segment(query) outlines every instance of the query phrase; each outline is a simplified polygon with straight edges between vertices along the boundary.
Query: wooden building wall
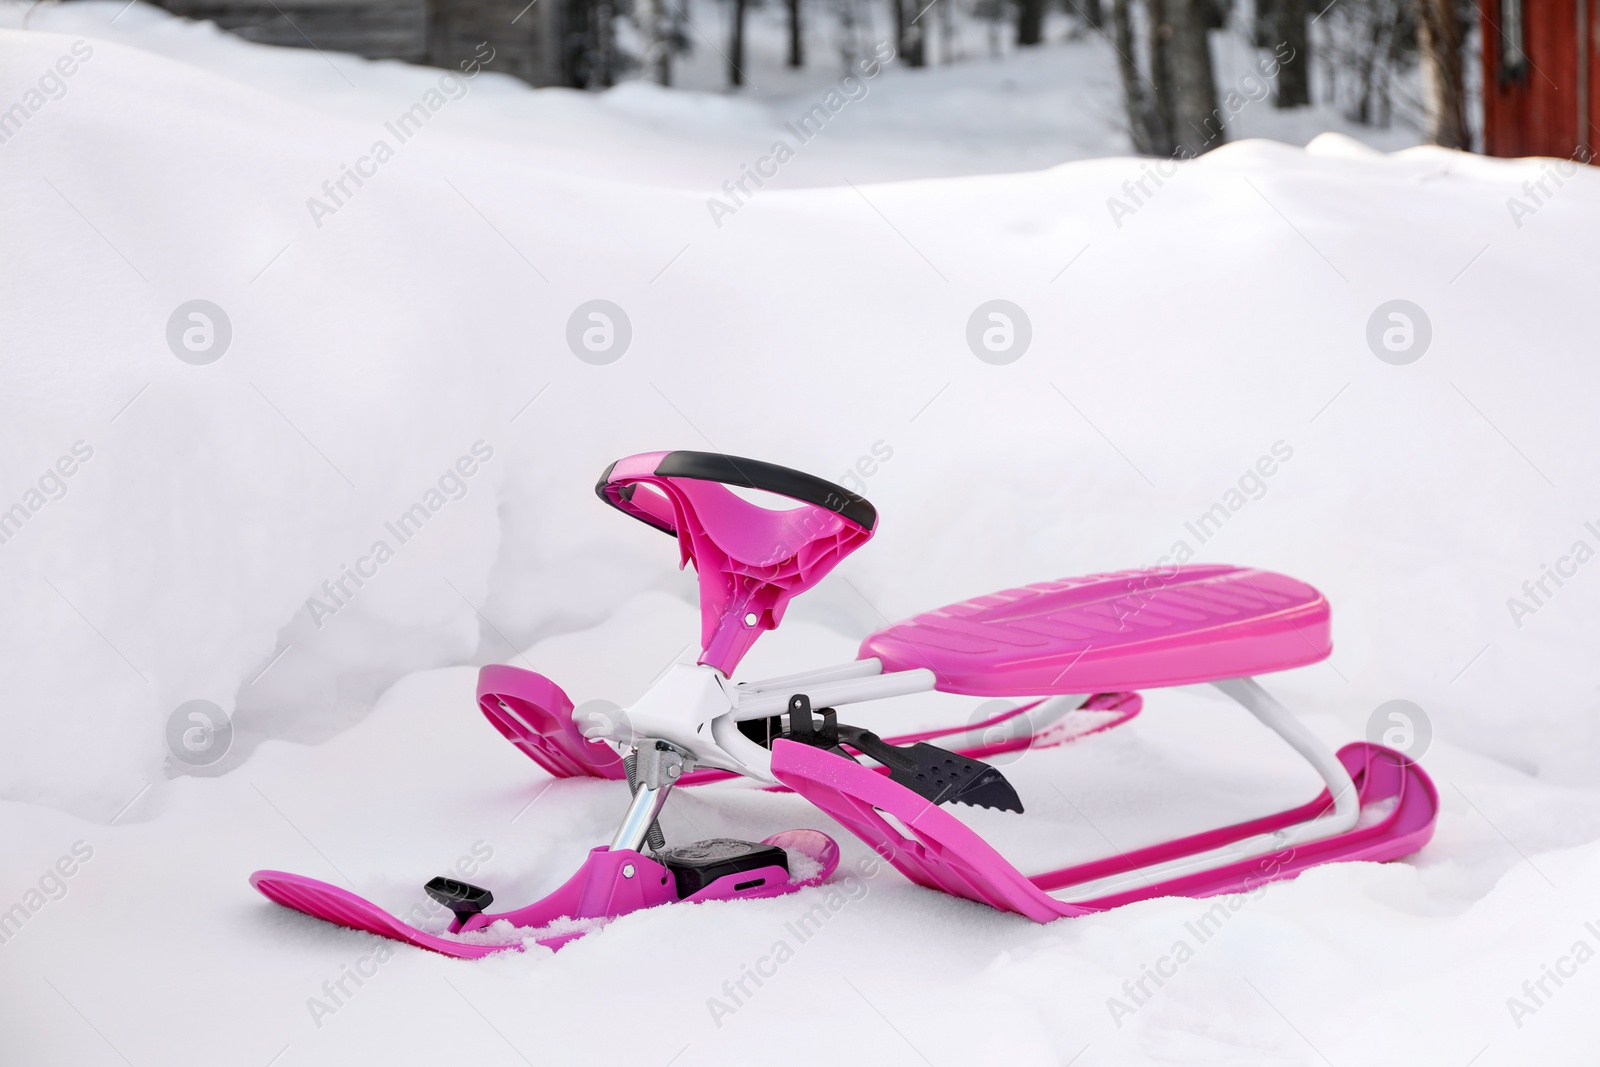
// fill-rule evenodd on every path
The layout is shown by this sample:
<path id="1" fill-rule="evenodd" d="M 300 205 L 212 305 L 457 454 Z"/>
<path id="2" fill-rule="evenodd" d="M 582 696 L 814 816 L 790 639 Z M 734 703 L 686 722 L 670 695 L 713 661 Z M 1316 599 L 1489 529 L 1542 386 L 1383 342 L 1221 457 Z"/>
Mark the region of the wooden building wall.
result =
<path id="1" fill-rule="evenodd" d="M 1525 62 L 1520 70 L 1510 67 L 1503 24 L 1509 0 L 1482 0 L 1482 38 L 1485 150 L 1486 154 L 1512 157 L 1532 155 L 1591 159 L 1600 123 L 1600 29 L 1600 0 L 1521 0 Z"/>
<path id="2" fill-rule="evenodd" d="M 568 84 L 563 72 L 562 39 L 562 5 L 559 0 L 540 0 L 530 5 L 529 0 L 435 0 L 430 6 L 427 61 L 437 66 L 460 70 L 460 64 L 480 57 L 479 46 L 486 41 L 495 49 L 494 58 L 484 69 L 509 74 L 537 86 Z"/>
<path id="3" fill-rule="evenodd" d="M 542 0 L 529 6 L 528 0 L 212 0 L 154 0 L 170 12 L 194 19 L 210 21 L 247 39 L 266 44 L 347 52 L 373 58 L 397 58 L 460 71 L 462 62 L 481 60 L 484 41 L 494 50 L 494 59 L 483 69 L 510 74 L 537 86 L 563 84 L 560 26 L 562 7 L 558 0 Z"/>

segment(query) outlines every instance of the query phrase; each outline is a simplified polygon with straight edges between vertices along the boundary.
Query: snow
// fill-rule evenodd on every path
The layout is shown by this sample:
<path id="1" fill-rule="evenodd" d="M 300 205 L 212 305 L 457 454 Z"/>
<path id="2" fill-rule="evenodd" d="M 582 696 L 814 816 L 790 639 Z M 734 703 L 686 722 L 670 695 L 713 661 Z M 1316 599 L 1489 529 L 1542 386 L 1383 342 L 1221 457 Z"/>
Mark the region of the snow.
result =
<path id="1" fill-rule="evenodd" d="M 1243 139 L 1153 180 L 1114 127 L 1115 73 L 1104 42 L 1058 40 L 1035 53 L 914 72 L 891 66 L 719 226 L 706 205 L 841 76 L 828 68 L 740 97 L 629 84 L 599 97 L 335 55 L 258 48 L 141 6 L 86 3 L 33 8 L 26 31 L 0 30 L 0 109 L 21 101 L 28 116 L 1 146 L 0 507 L 28 513 L 0 546 L 7 743 L 0 753 L 0 958 L 9 1059 L 30 1064 L 680 1062 L 1324 1063 L 1587 1063 L 1600 941 L 1596 546 L 1592 246 L 1600 199 L 1595 175 L 1401 145 L 1405 130 L 1357 144 L 1330 116 L 1241 111 L 1238 128 L 1308 145 Z M 1201 559 L 1253 563 L 1311 580 L 1336 605 L 1334 658 L 1267 681 L 1330 744 L 1364 737 L 1379 705 L 1403 697 L 1424 710 L 1443 807 L 1434 842 L 1406 863 L 1322 867 L 1215 914 L 1216 903 L 1163 899 L 1045 927 L 916 888 L 882 868 L 804 943 L 784 931 L 818 894 L 635 913 L 568 947 L 465 963 L 400 949 L 268 905 L 245 882 L 254 868 L 292 869 L 343 884 L 398 912 L 418 905 L 426 878 L 466 865 L 508 905 L 554 888 L 620 817 L 621 785 L 549 779 L 483 722 L 471 699 L 476 663 L 531 664 L 583 700 L 628 701 L 695 646 L 694 588 L 665 539 L 597 504 L 592 479 L 618 456 L 673 446 L 751 454 L 859 485 L 883 515 L 881 531 L 756 646 L 743 671 L 771 676 L 847 659 L 872 628 L 939 603 L 1045 578 L 1152 563 L 1183 542 Z M 1304 800 L 1315 783 L 1233 708 L 1206 691 L 1158 691 L 1133 723 L 1006 765 L 1030 809 L 1026 820 L 961 812 L 1025 869 L 1161 839 Z M 799 799 L 730 783 L 676 794 L 664 822 L 669 837 L 748 836 L 829 822 Z M 193 699 L 233 715 L 233 747 L 219 764 L 191 768 L 168 753 L 169 717 Z M 572 309 L 599 298 L 626 309 L 632 345 L 608 366 L 575 359 L 564 341 Z M 1033 342 L 1017 362 L 992 366 L 967 348 L 968 316 L 994 298 L 1025 309 Z M 1368 349 L 1369 319 L 1393 299 L 1424 309 L 1432 341 L 1420 360 L 1395 366 Z M 233 337 L 207 366 L 174 359 L 168 320 L 197 298 L 224 309 Z M 974 701 L 930 695 L 889 701 L 871 726 L 893 730 L 969 717 Z M 387 137 L 394 155 L 320 221 L 306 205 Z M 733 1006 L 726 990 L 788 938 L 777 975 Z M 404 144 L 385 127 L 433 91 L 444 102 Z M 393 553 L 335 601 L 326 591 L 382 540 Z M 1221 501 L 1229 517 L 1203 541 L 1189 527 Z M 429 517 L 402 542 L 388 527 L 420 503 Z M 847 870 L 871 854 L 841 832 Z M 1226 48 L 1231 79 L 1253 60 Z"/>

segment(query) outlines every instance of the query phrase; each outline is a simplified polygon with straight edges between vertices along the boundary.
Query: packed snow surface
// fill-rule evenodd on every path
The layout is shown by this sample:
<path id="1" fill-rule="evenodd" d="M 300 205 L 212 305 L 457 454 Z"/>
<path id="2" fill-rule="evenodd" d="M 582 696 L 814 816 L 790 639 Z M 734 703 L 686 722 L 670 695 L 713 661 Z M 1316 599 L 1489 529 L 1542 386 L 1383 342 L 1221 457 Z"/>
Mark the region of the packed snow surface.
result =
<path id="1" fill-rule="evenodd" d="M 0 759 L 0 1020 L 7 1064 L 998 1063 L 1495 1064 L 1592 1062 L 1600 981 L 1599 510 L 1593 301 L 1600 178 L 1542 161 L 1497 161 L 1328 133 L 1305 145 L 1241 138 L 1189 164 L 1126 157 L 1109 47 L 1093 38 L 921 72 L 885 65 L 804 141 L 785 127 L 843 83 L 828 67 L 742 97 L 637 84 L 596 96 L 336 55 L 255 47 L 139 5 L 42 6 L 0 34 L 0 442 L 0 683 L 8 728 Z M 1279 569 L 1317 585 L 1334 603 L 1334 657 L 1266 681 L 1330 745 L 1398 729 L 1381 705 L 1412 701 L 1410 738 L 1442 794 L 1437 836 L 1408 862 L 1326 866 L 1233 903 L 1162 899 L 1045 926 L 912 886 L 889 868 L 789 897 L 638 912 L 566 948 L 455 962 L 277 909 L 246 884 L 254 868 L 300 870 L 405 912 L 429 876 L 454 872 L 515 906 L 557 886 L 621 817 L 623 785 L 550 778 L 497 735 L 473 707 L 477 663 L 531 665 L 583 700 L 631 701 L 669 664 L 696 657 L 695 586 L 666 539 L 597 503 L 593 479 L 616 457 L 677 446 L 761 457 L 852 485 L 880 509 L 881 530 L 756 645 L 740 676 L 775 675 L 851 659 L 861 638 L 892 619 L 994 589 L 1184 556 Z M 1157 691 L 1131 724 L 1008 763 L 1029 815 L 970 819 L 1024 870 L 1133 847 L 1304 801 L 1316 781 L 1241 712 L 1209 690 Z M 730 783 L 676 793 L 663 822 L 674 840 L 816 827 L 839 836 L 848 872 L 872 854 L 801 799 Z M 588 363 L 567 340 L 574 310 L 596 299 L 622 308 L 632 337 L 619 360 Z M 1021 309 L 1029 346 L 1009 364 L 979 359 L 968 320 L 993 299 Z M 189 701 L 210 701 L 233 717 L 229 755 L 203 769 L 178 760 Z M 931 694 L 886 702 L 869 725 L 883 732 L 969 718 L 979 701 Z M 1301 141 L 1322 116 L 1281 117 L 1257 100 L 1234 128 Z M 830 918 L 801 941 L 788 925 L 822 901 Z"/>

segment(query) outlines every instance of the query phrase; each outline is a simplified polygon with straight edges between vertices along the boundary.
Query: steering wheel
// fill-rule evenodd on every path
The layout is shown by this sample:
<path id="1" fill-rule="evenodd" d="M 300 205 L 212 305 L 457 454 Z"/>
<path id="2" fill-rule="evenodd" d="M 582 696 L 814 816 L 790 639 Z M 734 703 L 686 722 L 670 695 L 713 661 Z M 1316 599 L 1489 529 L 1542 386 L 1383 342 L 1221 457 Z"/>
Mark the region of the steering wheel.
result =
<path id="1" fill-rule="evenodd" d="M 663 479 L 688 479 L 767 492 L 832 512 L 870 534 L 875 529 L 877 510 L 866 499 L 834 483 L 800 471 L 767 462 L 717 453 L 682 450 L 640 454 L 616 461 L 604 471 L 596 486 L 597 495 L 611 506 L 675 537 L 680 523 L 677 511 L 666 493 L 637 491 L 641 484 L 659 483 Z"/>
<path id="2" fill-rule="evenodd" d="M 760 633 L 778 626 L 789 599 L 815 584 L 845 557 L 872 537 L 878 514 L 868 501 L 840 486 L 805 473 L 766 462 L 713 453 L 674 451 L 640 454 L 614 462 L 600 478 L 595 491 L 607 504 L 677 538 L 684 566 L 692 560 L 699 576 L 702 622 L 702 663 L 714 665 L 728 676 Z M 796 501 L 798 507 L 777 511 L 743 499 L 732 488 L 763 491 Z"/>

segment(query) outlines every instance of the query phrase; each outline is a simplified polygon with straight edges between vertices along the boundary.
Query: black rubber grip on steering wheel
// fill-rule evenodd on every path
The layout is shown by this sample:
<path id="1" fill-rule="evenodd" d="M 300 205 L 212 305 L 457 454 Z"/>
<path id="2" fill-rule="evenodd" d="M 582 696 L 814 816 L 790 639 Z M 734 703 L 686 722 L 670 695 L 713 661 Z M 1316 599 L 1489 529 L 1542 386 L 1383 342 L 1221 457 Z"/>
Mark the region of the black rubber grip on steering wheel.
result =
<path id="1" fill-rule="evenodd" d="M 654 474 L 659 477 L 684 478 L 709 481 L 772 493 L 827 509 L 871 532 L 875 526 L 877 515 L 875 508 L 864 498 L 836 484 L 803 472 L 763 461 L 715 453 L 681 450 L 668 453 L 656 467 Z M 600 496 L 610 502 L 604 491 L 615 463 L 602 476 L 596 488 Z"/>

